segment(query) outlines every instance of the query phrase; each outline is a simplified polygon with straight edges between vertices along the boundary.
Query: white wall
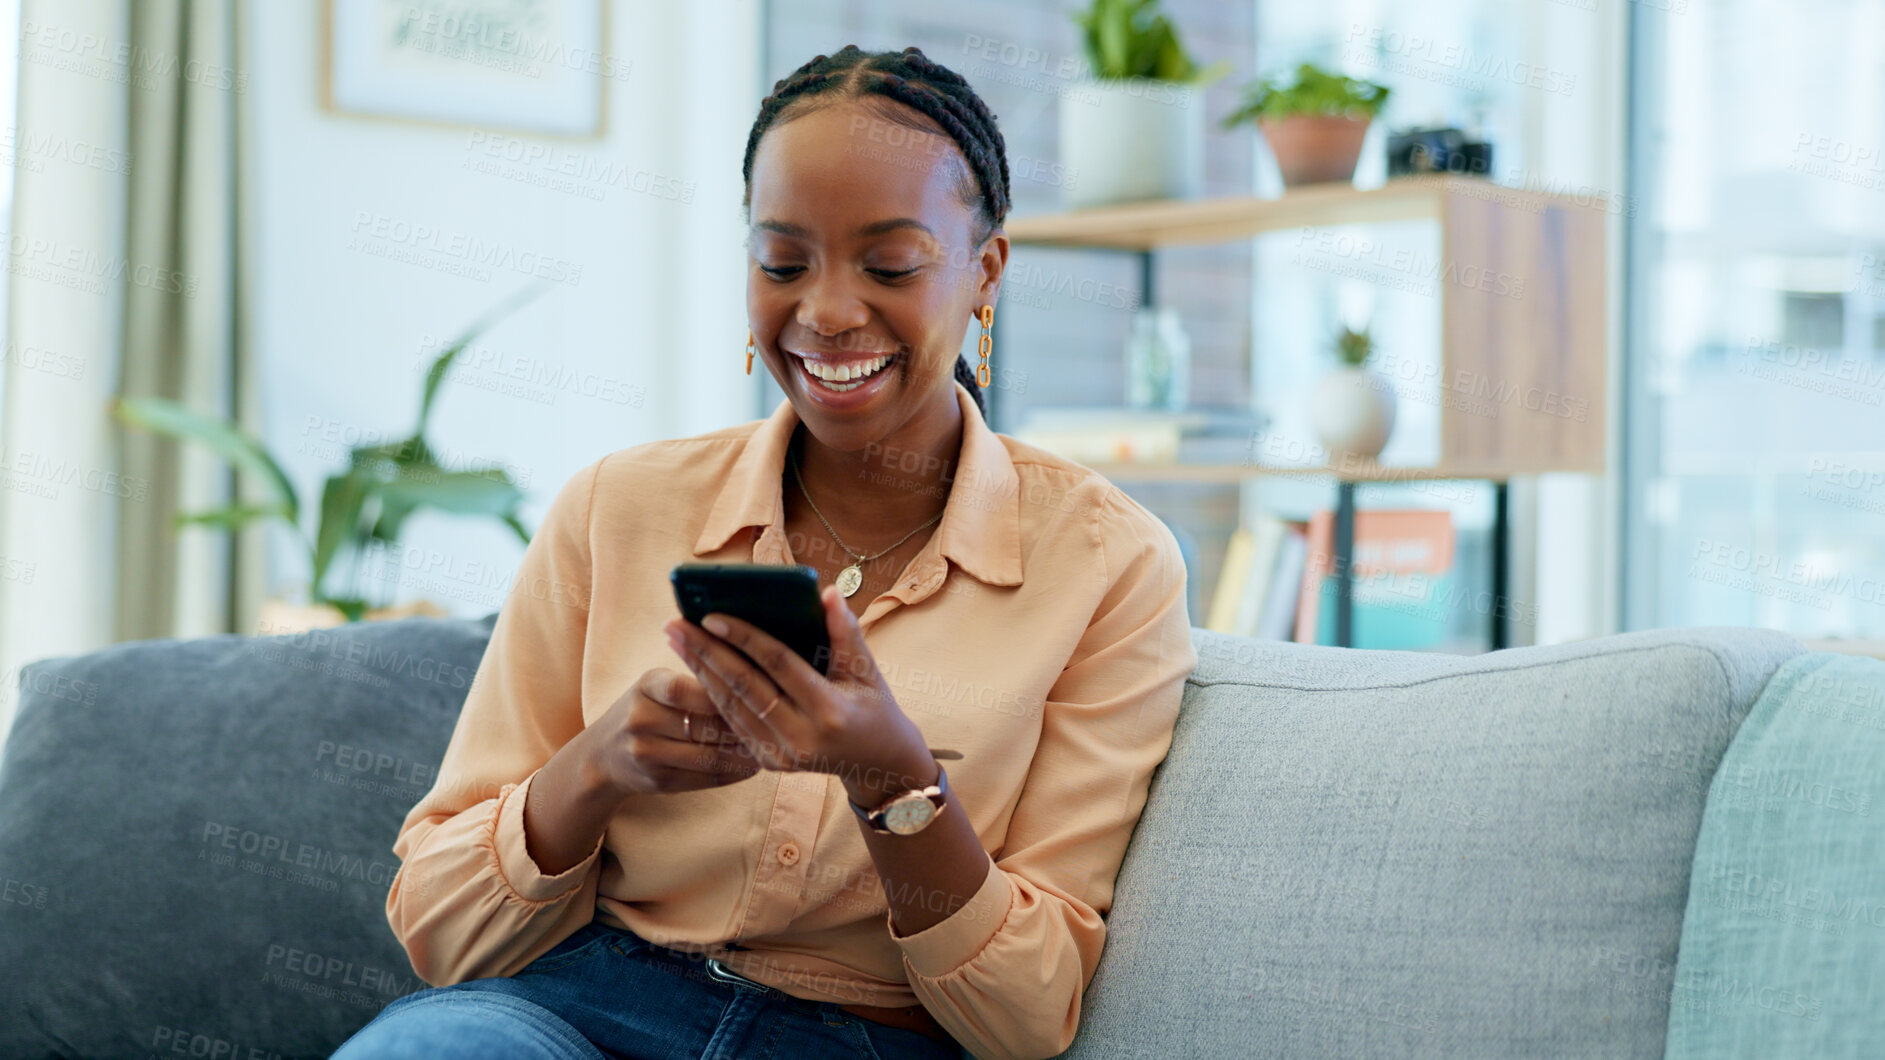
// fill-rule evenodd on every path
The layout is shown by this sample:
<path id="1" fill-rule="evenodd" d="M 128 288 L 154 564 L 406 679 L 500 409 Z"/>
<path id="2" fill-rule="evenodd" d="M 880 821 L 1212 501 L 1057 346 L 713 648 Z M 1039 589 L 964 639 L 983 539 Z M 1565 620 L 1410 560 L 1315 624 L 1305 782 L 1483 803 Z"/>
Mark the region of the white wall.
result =
<path id="1" fill-rule="evenodd" d="M 327 113 L 320 102 L 320 3 L 270 0 L 246 7 L 245 65 L 250 74 L 248 125 L 250 331 L 264 397 L 268 445 L 285 463 L 306 508 L 318 507 L 321 486 L 363 431 L 402 438 L 415 424 L 429 341 L 440 342 L 535 278 L 500 264 L 470 276 L 387 256 L 401 250 L 455 263 L 454 240 L 498 245 L 526 264 L 545 257 L 576 282 L 562 282 L 479 340 L 486 363 L 468 360 L 464 379 L 442 386 L 429 433 L 435 448 L 469 463 L 505 463 L 529 483 L 523 522 L 534 529 L 550 497 L 576 470 L 611 450 L 658 438 L 691 434 L 753 417 L 752 383 L 743 373 L 745 325 L 740 163 L 757 103 L 757 0 L 666 3 L 626 0 L 613 5 L 608 53 L 628 66 L 627 78 L 608 82 L 605 137 L 581 142 Z M 461 616 L 497 610 L 523 546 L 496 522 L 421 515 L 410 521 L 402 545 L 411 564 L 394 600 L 427 597 Z M 285 531 L 271 550 L 271 588 L 300 592 L 309 570 Z M 605 184 L 592 175 L 608 165 L 657 177 L 650 192 Z M 551 152 L 549 166 L 505 160 L 532 147 Z M 509 168 L 497 175 L 475 169 L 480 163 Z M 523 384 L 527 394 L 491 389 Z"/>

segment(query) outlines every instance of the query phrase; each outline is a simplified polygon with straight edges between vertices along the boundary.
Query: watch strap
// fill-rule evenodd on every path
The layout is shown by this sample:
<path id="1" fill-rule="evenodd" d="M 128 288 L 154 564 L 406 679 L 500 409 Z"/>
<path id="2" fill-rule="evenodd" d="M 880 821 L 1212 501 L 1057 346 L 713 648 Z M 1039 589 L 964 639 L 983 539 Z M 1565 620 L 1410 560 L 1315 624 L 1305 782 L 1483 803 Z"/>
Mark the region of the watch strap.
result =
<path id="1" fill-rule="evenodd" d="M 940 813 L 946 805 L 949 793 L 949 788 L 946 770 L 938 763 L 939 774 L 937 783 L 926 788 L 914 788 L 892 794 L 876 807 L 868 809 L 847 798 L 846 802 L 857 816 L 876 831 L 890 833 L 889 829 L 883 826 L 881 818 L 891 804 L 909 795 L 916 794 L 930 799 Z"/>

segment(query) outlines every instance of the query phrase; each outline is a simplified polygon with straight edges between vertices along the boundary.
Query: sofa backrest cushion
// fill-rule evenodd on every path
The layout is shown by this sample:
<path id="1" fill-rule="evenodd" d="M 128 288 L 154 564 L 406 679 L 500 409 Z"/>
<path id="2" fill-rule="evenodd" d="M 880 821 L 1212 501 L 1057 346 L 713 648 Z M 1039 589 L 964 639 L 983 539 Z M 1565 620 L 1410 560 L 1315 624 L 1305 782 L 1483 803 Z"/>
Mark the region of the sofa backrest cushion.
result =
<path id="1" fill-rule="evenodd" d="M 407 619 L 289 635 L 128 642 L 82 656 L 38 660 L 22 668 L 20 705 L 0 763 L 0 882 L 0 1056 L 8 1058 L 194 1056 L 324 1057 L 395 997 L 424 987 L 385 920 L 384 903 L 397 862 L 390 849 L 405 813 L 428 789 L 489 637 L 496 613 L 479 620 Z"/>
<path id="2" fill-rule="evenodd" d="M 1774 676 L 1728 749 L 1711 785 L 1697 846 L 1675 975 L 1666 1060 L 1700 1060 L 1725 1056 L 1796 1057 L 1873 1056 L 1885 1051 L 1885 826 L 1885 661 L 1817 653 L 1792 659 Z"/>
<path id="3" fill-rule="evenodd" d="M 1259 641 L 1193 629 L 1201 662 L 1187 685 L 1171 751 L 1157 774 L 1118 880 L 1106 945 L 1069 1058 L 1235 1056 L 1338 1058 L 1660 1057 L 1692 855 L 1707 783 L 1739 723 L 1775 667 L 1804 648 L 1781 633 L 1735 629 L 1657 631 L 1471 657 L 1348 650 Z"/>

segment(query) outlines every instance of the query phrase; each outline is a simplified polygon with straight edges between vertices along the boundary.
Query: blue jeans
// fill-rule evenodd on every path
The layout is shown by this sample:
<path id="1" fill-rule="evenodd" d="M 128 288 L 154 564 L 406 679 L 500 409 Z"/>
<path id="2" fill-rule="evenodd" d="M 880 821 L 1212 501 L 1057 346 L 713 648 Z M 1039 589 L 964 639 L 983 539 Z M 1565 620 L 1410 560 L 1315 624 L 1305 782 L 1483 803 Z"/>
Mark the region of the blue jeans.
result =
<path id="1" fill-rule="evenodd" d="M 965 1052 L 918 1032 L 882 1024 L 842 1011 L 836 1003 L 800 999 L 761 984 L 725 981 L 710 974 L 703 960 L 655 946 L 627 931 L 592 921 L 512 976 L 476 979 L 422 990 L 395 999 L 340 1047 L 329 1060 L 467 1060 L 484 1057 L 493 1060 L 790 1060 L 855 1057 L 864 1060 L 961 1060 Z"/>

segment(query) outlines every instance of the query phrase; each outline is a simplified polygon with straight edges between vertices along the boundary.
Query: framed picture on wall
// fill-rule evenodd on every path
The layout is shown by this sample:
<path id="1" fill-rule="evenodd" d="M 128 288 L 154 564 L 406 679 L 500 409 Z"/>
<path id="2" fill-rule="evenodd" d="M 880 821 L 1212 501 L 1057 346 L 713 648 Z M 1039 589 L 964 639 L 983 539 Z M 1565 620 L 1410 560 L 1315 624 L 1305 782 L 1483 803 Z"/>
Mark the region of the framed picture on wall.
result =
<path id="1" fill-rule="evenodd" d="M 603 135 L 608 84 L 628 78 L 629 60 L 608 52 L 605 0 L 326 0 L 324 82 L 327 107 L 336 112 L 578 138 L 594 138 Z"/>

